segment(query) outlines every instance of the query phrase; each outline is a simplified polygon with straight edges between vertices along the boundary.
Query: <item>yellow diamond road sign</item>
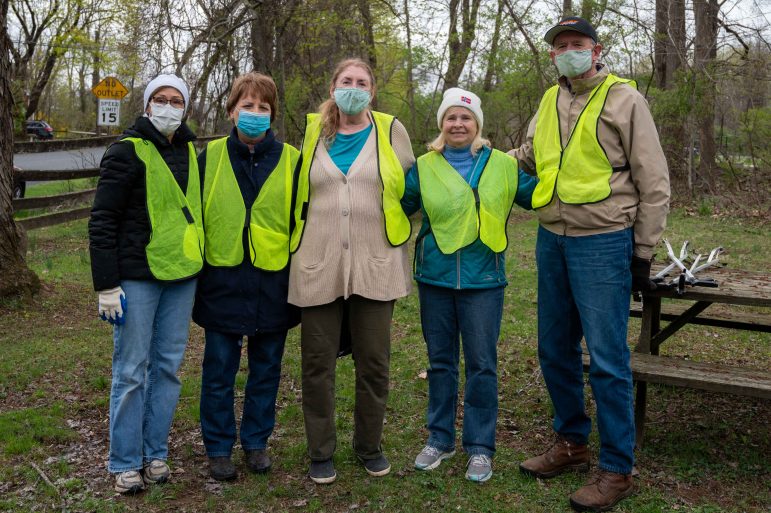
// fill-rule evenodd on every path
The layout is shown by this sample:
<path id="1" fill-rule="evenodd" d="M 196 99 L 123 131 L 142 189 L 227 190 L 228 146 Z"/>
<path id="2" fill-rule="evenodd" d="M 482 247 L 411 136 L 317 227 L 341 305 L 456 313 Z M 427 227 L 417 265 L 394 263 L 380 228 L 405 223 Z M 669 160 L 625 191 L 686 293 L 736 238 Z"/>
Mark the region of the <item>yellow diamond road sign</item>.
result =
<path id="1" fill-rule="evenodd" d="M 98 84 L 92 88 L 92 92 L 100 99 L 106 99 L 119 100 L 128 94 L 128 91 L 118 79 L 114 77 L 106 77 Z"/>

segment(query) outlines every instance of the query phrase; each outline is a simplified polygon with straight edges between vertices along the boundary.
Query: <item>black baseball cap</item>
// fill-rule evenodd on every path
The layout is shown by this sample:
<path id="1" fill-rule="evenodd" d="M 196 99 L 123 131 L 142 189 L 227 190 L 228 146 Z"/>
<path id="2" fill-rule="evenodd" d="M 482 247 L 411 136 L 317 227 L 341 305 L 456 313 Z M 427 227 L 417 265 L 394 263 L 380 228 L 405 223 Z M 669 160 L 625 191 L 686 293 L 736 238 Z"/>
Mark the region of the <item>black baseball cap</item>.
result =
<path id="1" fill-rule="evenodd" d="M 569 17 L 564 17 L 554 26 L 548 30 L 544 37 L 544 40 L 551 45 L 558 34 L 568 31 L 573 31 L 591 37 L 594 42 L 597 42 L 597 35 L 593 26 L 583 18 L 575 16 L 567 16 Z"/>

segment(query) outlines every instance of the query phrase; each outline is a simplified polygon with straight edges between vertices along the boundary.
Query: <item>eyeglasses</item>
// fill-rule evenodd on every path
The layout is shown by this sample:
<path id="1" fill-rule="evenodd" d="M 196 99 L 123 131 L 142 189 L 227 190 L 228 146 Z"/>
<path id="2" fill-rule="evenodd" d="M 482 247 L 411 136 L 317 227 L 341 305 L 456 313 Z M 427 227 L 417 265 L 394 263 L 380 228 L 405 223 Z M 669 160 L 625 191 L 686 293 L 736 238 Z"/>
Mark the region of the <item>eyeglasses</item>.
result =
<path id="1" fill-rule="evenodd" d="M 168 99 L 162 96 L 156 96 L 151 99 L 153 103 L 160 106 L 164 106 L 170 103 L 173 107 L 180 108 L 184 108 L 185 104 L 184 100 L 180 98 L 176 98 Z"/>

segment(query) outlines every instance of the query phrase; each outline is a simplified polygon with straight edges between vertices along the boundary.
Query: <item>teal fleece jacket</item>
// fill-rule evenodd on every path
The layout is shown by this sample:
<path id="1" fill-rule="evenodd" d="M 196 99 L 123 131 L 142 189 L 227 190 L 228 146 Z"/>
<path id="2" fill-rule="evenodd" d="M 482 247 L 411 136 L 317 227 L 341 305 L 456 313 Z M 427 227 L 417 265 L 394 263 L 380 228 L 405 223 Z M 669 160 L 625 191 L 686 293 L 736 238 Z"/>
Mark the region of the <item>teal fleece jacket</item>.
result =
<path id="1" fill-rule="evenodd" d="M 405 193 L 401 202 L 403 208 L 408 217 L 420 209 L 423 214 L 423 222 L 417 237 L 413 269 L 416 282 L 454 289 L 482 289 L 507 286 L 505 271 L 505 251 L 496 254 L 478 239 L 471 244 L 450 255 L 445 255 L 439 250 L 430 226 L 430 222 L 421 201 L 418 164 L 416 162 L 406 176 Z M 532 210 L 531 198 L 538 179 L 518 170 L 518 188 L 515 198 L 515 203 L 526 210 Z M 476 188 L 492 151 L 489 147 L 483 147 L 473 159 L 472 170 L 466 181 Z"/>

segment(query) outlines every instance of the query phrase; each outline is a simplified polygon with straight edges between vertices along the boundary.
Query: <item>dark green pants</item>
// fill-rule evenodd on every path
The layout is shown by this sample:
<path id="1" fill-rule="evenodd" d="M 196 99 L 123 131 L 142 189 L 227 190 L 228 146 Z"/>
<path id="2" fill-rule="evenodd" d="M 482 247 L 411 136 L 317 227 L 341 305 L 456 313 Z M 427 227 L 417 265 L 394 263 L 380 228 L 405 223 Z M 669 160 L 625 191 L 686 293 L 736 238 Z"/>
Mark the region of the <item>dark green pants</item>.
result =
<path id="1" fill-rule="evenodd" d="M 359 458 L 366 460 L 378 457 L 381 453 L 382 431 L 389 386 L 390 344 L 390 326 L 393 313 L 394 301 L 376 301 L 352 295 L 347 301 L 340 298 L 329 304 L 302 308 L 301 350 L 302 354 L 302 401 L 309 456 L 314 461 L 323 461 L 331 458 L 336 446 L 335 411 L 335 380 L 336 358 L 340 343 L 344 308 L 348 309 L 348 323 L 355 366 L 354 451 Z"/>

